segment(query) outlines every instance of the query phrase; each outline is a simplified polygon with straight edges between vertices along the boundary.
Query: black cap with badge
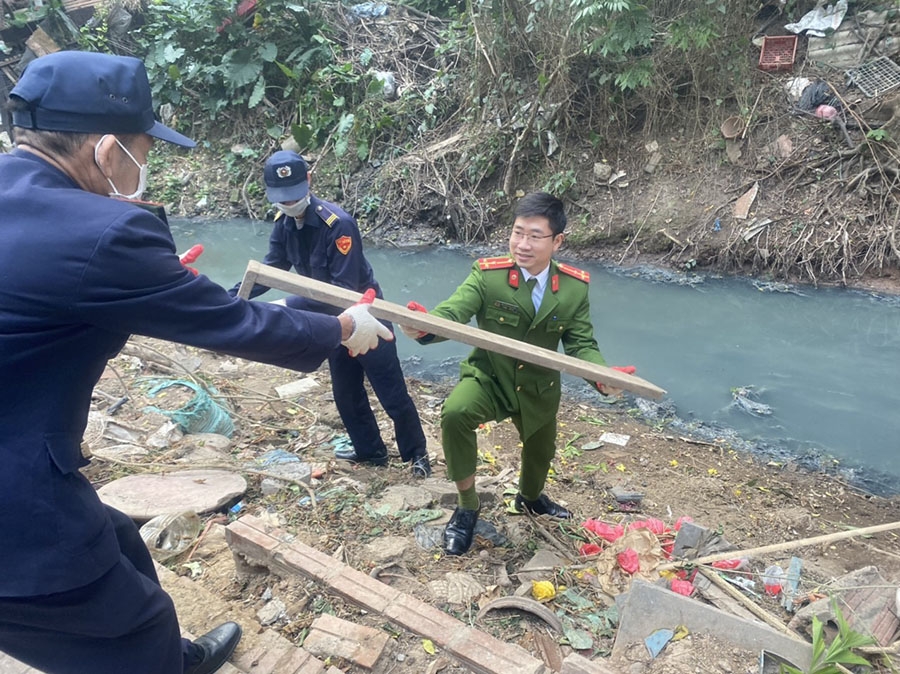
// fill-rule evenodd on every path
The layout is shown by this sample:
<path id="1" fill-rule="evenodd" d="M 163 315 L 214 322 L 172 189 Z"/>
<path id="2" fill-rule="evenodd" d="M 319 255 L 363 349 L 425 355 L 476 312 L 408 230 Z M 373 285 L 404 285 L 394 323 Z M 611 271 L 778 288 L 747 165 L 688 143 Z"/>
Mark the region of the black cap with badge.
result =
<path id="1" fill-rule="evenodd" d="M 264 180 L 266 187 L 266 194 L 269 201 L 275 204 L 298 201 L 305 198 L 309 192 L 308 174 L 309 168 L 304 158 L 295 152 L 282 150 L 275 153 L 267 160 L 264 169 Z"/>
<path id="2" fill-rule="evenodd" d="M 28 110 L 13 110 L 13 126 L 30 129 L 78 133 L 113 134 L 146 134 L 164 141 L 186 147 L 196 147 L 194 141 L 156 121 L 153 110 L 150 85 L 143 62 L 136 58 L 88 52 L 62 51 L 43 56 L 32 61 L 10 93 L 10 98 L 16 97 L 28 104 Z"/>

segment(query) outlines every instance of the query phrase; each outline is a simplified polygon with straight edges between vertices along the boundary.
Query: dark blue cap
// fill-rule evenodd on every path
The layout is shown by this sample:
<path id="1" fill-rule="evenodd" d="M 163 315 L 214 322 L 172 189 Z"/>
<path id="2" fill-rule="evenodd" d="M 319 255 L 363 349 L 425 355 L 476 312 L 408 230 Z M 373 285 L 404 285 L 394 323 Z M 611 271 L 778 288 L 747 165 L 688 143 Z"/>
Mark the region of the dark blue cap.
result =
<path id="1" fill-rule="evenodd" d="M 308 166 L 303 157 L 293 151 L 277 151 L 266 162 L 264 170 L 264 179 L 267 197 L 271 203 L 282 203 L 295 201 L 305 198 L 309 191 L 308 176 Z"/>
<path id="2" fill-rule="evenodd" d="M 195 142 L 155 120 L 151 97 L 151 90 L 144 64 L 136 58 L 87 52 L 61 51 L 37 58 L 29 64 L 9 96 L 20 98 L 29 105 L 29 109 L 13 111 L 13 125 L 29 129 L 81 133 L 110 134 L 146 134 L 164 141 L 187 147 L 195 147 Z"/>

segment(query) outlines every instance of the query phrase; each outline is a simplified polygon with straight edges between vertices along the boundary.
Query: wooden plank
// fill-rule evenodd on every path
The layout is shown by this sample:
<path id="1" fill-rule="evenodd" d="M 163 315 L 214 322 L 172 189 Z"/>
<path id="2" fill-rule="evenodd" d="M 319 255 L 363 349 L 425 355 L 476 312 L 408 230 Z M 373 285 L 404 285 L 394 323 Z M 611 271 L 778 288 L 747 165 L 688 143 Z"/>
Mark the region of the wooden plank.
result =
<path id="1" fill-rule="evenodd" d="M 376 317 L 530 363 L 628 391 L 647 398 L 660 399 L 666 394 L 664 390 L 641 378 L 581 360 L 570 356 L 428 314 L 412 311 L 402 306 L 376 298 L 369 311 Z M 255 283 L 341 308 L 346 308 L 356 303 L 361 297 L 359 293 L 265 265 L 250 260 L 237 296 L 247 299 Z"/>

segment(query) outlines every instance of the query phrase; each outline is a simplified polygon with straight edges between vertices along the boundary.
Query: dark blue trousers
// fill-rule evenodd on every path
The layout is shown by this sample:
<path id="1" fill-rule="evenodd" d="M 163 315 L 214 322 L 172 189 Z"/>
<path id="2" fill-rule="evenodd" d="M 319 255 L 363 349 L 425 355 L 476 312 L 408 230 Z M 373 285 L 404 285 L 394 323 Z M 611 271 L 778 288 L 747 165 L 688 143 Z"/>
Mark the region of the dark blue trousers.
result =
<path id="1" fill-rule="evenodd" d="M 151 558 L 135 524 L 121 512 L 107 507 L 114 524 L 122 555 L 119 562 L 99 579 L 85 586 L 57 594 L 33 597 L 0 598 L 0 650 L 33 667 L 49 674 L 181 674 L 187 664 L 193 664 L 197 649 L 181 637 L 173 602 L 160 586 Z"/>
<path id="2" fill-rule="evenodd" d="M 384 454 L 388 451 L 381 437 L 376 419 L 370 404 L 364 381 L 367 377 L 380 403 L 393 422 L 396 440 L 402 460 L 409 461 L 425 452 L 426 443 L 424 434 L 416 407 L 408 392 L 398 357 L 396 343 L 381 340 L 377 348 L 352 358 L 345 347 L 339 347 L 329 358 L 334 401 L 359 459 Z M 382 321 L 388 328 L 393 329 L 389 322 Z"/>

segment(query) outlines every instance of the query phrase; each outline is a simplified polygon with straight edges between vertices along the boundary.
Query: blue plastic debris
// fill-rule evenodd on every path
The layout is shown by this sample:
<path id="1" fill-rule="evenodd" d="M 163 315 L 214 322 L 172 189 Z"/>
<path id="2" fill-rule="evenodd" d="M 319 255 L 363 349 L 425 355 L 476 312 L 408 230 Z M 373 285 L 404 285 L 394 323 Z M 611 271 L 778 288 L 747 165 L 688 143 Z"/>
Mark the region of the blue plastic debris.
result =
<path id="1" fill-rule="evenodd" d="M 713 231 L 717 232 L 721 230 L 721 225 L 720 218 L 716 218 L 714 222 L 713 229 Z"/>
<path id="2" fill-rule="evenodd" d="M 229 510 L 230 513 L 234 514 L 238 514 L 244 507 L 244 503 L 242 501 L 233 505 Z"/>
<path id="3" fill-rule="evenodd" d="M 656 658 L 674 636 L 674 631 L 670 629 L 664 628 L 656 631 L 644 639 L 644 641 L 651 658 Z"/>
<path id="4" fill-rule="evenodd" d="M 384 3 L 368 2 L 364 2 L 350 7 L 350 11 L 354 16 L 362 18 L 375 18 L 383 16 L 388 13 L 388 5 Z"/>

